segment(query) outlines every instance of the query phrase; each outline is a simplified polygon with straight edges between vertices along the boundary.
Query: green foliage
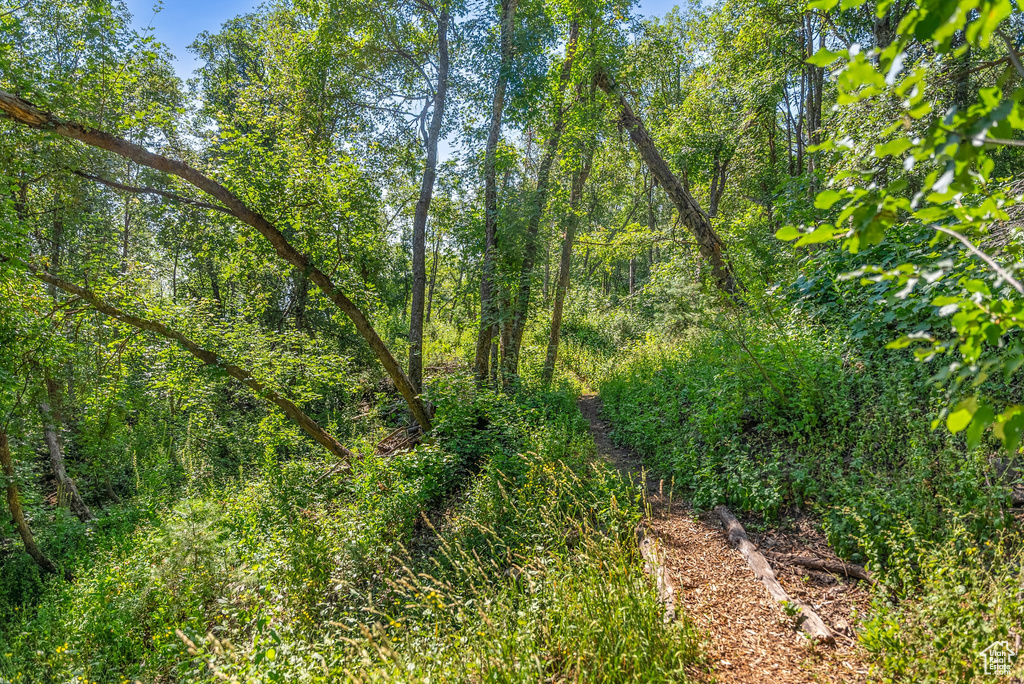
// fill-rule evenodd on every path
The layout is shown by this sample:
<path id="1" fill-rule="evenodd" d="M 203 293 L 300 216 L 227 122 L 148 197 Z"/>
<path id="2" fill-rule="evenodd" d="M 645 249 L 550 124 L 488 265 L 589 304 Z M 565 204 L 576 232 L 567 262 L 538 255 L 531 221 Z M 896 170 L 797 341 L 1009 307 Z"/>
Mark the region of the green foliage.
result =
<path id="1" fill-rule="evenodd" d="M 678 681 L 697 658 L 695 637 L 686 624 L 664 626 L 650 585 L 637 564 L 633 531 L 641 512 L 639 494 L 604 466 L 591 464 L 592 442 L 570 394 L 525 392 L 513 397 L 475 390 L 470 377 L 456 374 L 433 383 L 429 393 L 439 412 L 436 440 L 386 457 L 367 456 L 348 474 L 324 477 L 320 464 L 297 461 L 244 485 L 230 481 L 156 512 L 146 525 L 104 532 L 103 554 L 94 550 L 74 563 L 75 583 L 54 582 L 34 590 L 42 595 L 28 604 L 15 600 L 21 589 L 5 583 L 9 624 L 0 637 L 0 676 L 14 682 L 62 681 L 77 674 L 98 681 L 171 676 L 192 681 L 216 681 L 220 673 L 244 679 L 331 681 L 345 672 L 362 672 L 366 679 L 418 681 L 461 678 L 469 671 L 495 681 L 534 681 L 541 672 L 623 682 L 644 670 L 652 681 Z"/>
<path id="2" fill-rule="evenodd" d="M 1007 35 L 1013 7 L 1007 0 L 950 2 L 923 0 L 914 4 L 900 21 L 893 42 L 863 52 L 858 44 L 842 51 L 819 50 L 809 61 L 820 66 L 843 62 L 835 77 L 839 105 L 863 111 L 868 103 L 903 100 L 899 120 L 880 131 L 857 130 L 858 137 L 826 141 L 818 150 L 851 150 L 862 158 L 857 165 L 837 168 L 827 188 L 818 193 L 814 206 L 826 213 L 826 219 L 809 228 L 790 225 L 776 232 L 780 240 L 795 240 L 796 247 L 839 240 L 852 254 L 879 244 L 901 225 L 931 234 L 929 259 L 902 262 L 888 258 L 901 249 L 876 250 L 889 264 L 871 263 L 850 274 L 867 284 L 889 281 L 899 285 L 902 300 L 915 290 L 934 291 L 937 281 L 946 280 L 947 294 L 929 298 L 952 327 L 941 331 L 918 330 L 891 343 L 898 349 L 915 343 L 919 359 L 956 355 L 934 379 L 950 385 L 950 402 L 959 399 L 944 416 L 947 427 L 956 433 L 970 426 L 969 440 L 975 445 L 987 429 L 1012 452 L 1017 452 L 1024 420 L 1024 408 L 978 389 L 989 378 L 1002 375 L 1007 382 L 1021 365 L 1021 349 L 1013 341 L 1020 326 L 1024 288 L 1016 281 L 1008 258 L 988 256 L 975 245 L 998 223 L 1009 220 L 1008 210 L 1020 199 L 996 170 L 1015 156 L 1012 137 L 1024 126 L 1024 90 L 1018 86 L 1024 75 L 1017 47 Z M 969 98 L 946 105 L 940 90 L 949 64 L 959 67 L 968 50 L 995 55 L 998 45 L 1005 49 L 1006 69 Z M 950 240 L 980 262 L 966 269 L 961 261 L 942 258 Z M 810 3 L 815 9 L 828 11 L 837 1 Z M 877 3 L 879 19 L 890 10 L 890 3 Z M 1014 242 L 1005 257 L 1015 258 L 1021 248 Z M 897 305 L 892 316 L 907 318 L 906 308 Z M 843 3 L 842 9 L 849 12 L 864 2 Z"/>
<path id="3" fill-rule="evenodd" d="M 984 663 L 979 654 L 995 642 L 1008 640 L 1012 644 L 1024 616 L 1024 603 L 1020 589 L 1022 579 L 1020 547 L 1004 544 L 1001 539 L 987 540 L 979 546 L 971 536 L 962 530 L 954 530 L 949 541 L 934 546 L 923 559 L 921 584 L 915 597 L 898 605 L 877 597 L 859 639 L 877 661 L 886 681 L 908 681 L 931 682 L 971 681 L 984 677 Z M 1011 673 L 1020 676 L 1024 668 L 1018 658 Z"/>
<path id="4" fill-rule="evenodd" d="M 773 519 L 789 510 L 812 510 L 820 515 L 831 545 L 841 553 L 872 566 L 889 577 L 894 587 L 909 590 L 932 542 L 948 535 L 951 521 L 958 521 L 980 540 L 990 539 L 1012 521 L 1002 510 L 1006 489 L 990 488 L 985 478 L 999 478 L 981 452 L 966 450 L 959 438 L 930 431 L 927 422 L 935 400 L 919 389 L 920 371 L 899 361 L 863 356 L 844 346 L 841 336 L 791 320 L 772 320 L 764 326 L 744 317 L 723 320 L 719 328 L 696 332 L 668 348 L 662 340 L 641 348 L 602 383 L 601 394 L 618 440 L 635 448 L 701 508 L 723 503 Z"/>

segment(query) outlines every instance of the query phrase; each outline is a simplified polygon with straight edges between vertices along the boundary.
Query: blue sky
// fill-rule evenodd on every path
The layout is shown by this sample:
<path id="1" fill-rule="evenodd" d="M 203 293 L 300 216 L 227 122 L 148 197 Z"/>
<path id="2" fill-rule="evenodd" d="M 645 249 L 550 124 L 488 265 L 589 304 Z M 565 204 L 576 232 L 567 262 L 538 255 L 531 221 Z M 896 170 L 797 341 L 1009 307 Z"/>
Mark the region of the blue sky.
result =
<path id="1" fill-rule="evenodd" d="M 141 28 L 151 26 L 157 39 L 166 44 L 176 59 L 175 66 L 178 75 L 183 78 L 189 77 L 198 64 L 186 47 L 203 31 L 215 31 L 227 20 L 251 9 L 259 4 L 259 0 L 167 0 L 161 10 L 154 17 L 153 0 L 125 0 L 133 16 L 134 25 Z M 677 4 L 679 0 L 641 0 L 638 12 L 647 16 L 663 15 Z"/>

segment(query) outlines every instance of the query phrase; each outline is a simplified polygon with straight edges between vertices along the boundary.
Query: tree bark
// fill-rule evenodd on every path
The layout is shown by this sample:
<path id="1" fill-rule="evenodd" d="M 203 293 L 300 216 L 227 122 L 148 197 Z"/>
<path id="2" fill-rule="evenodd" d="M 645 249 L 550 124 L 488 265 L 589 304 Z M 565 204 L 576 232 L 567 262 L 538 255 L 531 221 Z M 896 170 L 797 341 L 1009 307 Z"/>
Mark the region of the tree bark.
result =
<path id="1" fill-rule="evenodd" d="M 601 69 L 595 77 L 597 85 L 616 100 L 620 110 L 619 121 L 628 131 L 631 139 L 648 167 L 677 209 L 681 220 L 693 234 L 702 257 L 711 265 L 714 281 L 718 288 L 729 295 L 737 294 L 740 287 L 724 254 L 724 245 L 711 226 L 709 218 L 696 201 L 685 189 L 664 160 L 642 122 L 636 115 L 607 72 Z"/>
<path id="2" fill-rule="evenodd" d="M 56 399 L 56 385 L 54 381 L 47 377 L 45 383 L 48 399 L 41 400 L 39 404 L 40 412 L 43 424 L 44 436 L 50 458 L 51 468 L 57 481 L 58 489 L 58 505 L 68 504 L 72 512 L 83 522 L 89 522 L 95 519 L 89 508 L 82 498 L 75 482 L 67 473 L 64 461 L 62 440 L 59 436 L 58 429 L 53 410 L 50 403 Z"/>
<path id="3" fill-rule="evenodd" d="M 866 581 L 873 585 L 877 582 L 864 567 L 839 561 L 832 561 L 806 556 L 799 556 L 788 554 L 773 554 L 774 557 L 785 563 L 816 571 L 829 573 Z"/>
<path id="4" fill-rule="evenodd" d="M 123 226 L 121 252 L 121 269 L 122 275 L 126 274 L 128 270 L 129 247 L 131 219 L 130 204 L 131 200 L 125 196 L 124 205 Z"/>
<path id="5" fill-rule="evenodd" d="M 497 318 L 497 300 L 495 293 L 497 218 L 496 154 L 500 133 L 508 75 L 511 64 L 514 33 L 514 17 L 519 0 L 502 0 L 502 12 L 500 32 L 500 45 L 501 59 L 493 96 L 490 126 L 485 151 L 484 169 L 485 195 L 485 242 L 480 289 L 480 322 L 475 357 L 475 370 L 477 382 L 482 384 L 487 380 L 492 337 Z"/>
<path id="6" fill-rule="evenodd" d="M 440 12 L 437 21 L 438 63 L 437 82 L 433 102 L 433 110 L 425 141 L 426 159 L 419 197 L 416 205 L 413 226 L 412 295 L 410 317 L 408 377 L 413 389 L 417 393 L 422 392 L 422 361 L 424 310 L 426 279 L 425 251 L 426 247 L 426 226 L 436 178 L 437 150 L 443 120 L 448 83 L 449 61 L 447 37 L 449 14 L 446 8 Z"/>
<path id="7" fill-rule="evenodd" d="M 728 167 L 731 160 L 731 155 L 720 155 L 716 157 L 712 178 L 712 182 L 709 194 L 709 208 L 708 213 L 709 217 L 716 217 L 721 199 L 724 194 L 726 184 Z"/>
<path id="8" fill-rule="evenodd" d="M 578 22 L 573 21 L 570 28 L 566 50 L 559 79 L 559 92 L 554 120 L 539 167 L 534 202 L 525 234 L 525 243 L 517 296 L 513 303 L 511 319 L 509 325 L 508 345 L 503 360 L 503 380 L 507 382 L 517 375 L 523 335 L 529 312 L 532 289 L 533 273 L 539 245 L 538 236 L 540 225 L 547 203 L 551 167 L 557 155 L 560 139 L 564 128 L 566 111 L 565 92 L 569 83 L 578 40 Z"/>
<path id="9" fill-rule="evenodd" d="M 587 150 L 582 167 L 574 176 L 570 192 L 569 210 L 565 220 L 565 231 L 563 239 L 558 276 L 556 283 L 549 339 L 542 375 L 542 382 L 547 385 L 551 382 L 557 357 L 565 296 L 569 286 L 573 244 L 579 221 L 578 210 L 586 180 L 590 173 L 592 160 L 592 150 Z"/>
<path id="10" fill-rule="evenodd" d="M 178 343 L 187 351 L 206 364 L 221 369 L 228 375 L 238 380 L 255 392 L 258 396 L 271 402 L 310 436 L 336 456 L 346 461 L 353 459 L 355 455 L 343 446 L 297 406 L 274 390 L 255 379 L 250 372 L 234 364 L 227 362 L 214 352 L 204 349 L 183 334 L 157 321 L 131 315 L 104 301 L 91 291 L 68 282 L 14 258 L 5 258 L 27 268 L 37 279 L 78 297 L 87 302 L 100 312 L 136 328 L 154 333 Z M 43 413 L 48 413 L 48 406 Z"/>
<path id="11" fill-rule="evenodd" d="M 305 332 L 307 328 L 308 312 L 308 279 L 304 273 L 300 271 L 293 271 L 293 282 L 295 302 L 293 314 L 295 327 L 298 332 Z"/>
<path id="12" fill-rule="evenodd" d="M 719 505 L 713 510 L 723 523 L 730 545 L 740 552 L 757 578 L 762 582 L 772 597 L 779 602 L 796 605 L 804 617 L 799 626 L 807 635 L 817 643 L 835 645 L 835 640 L 830 630 L 810 606 L 800 601 L 792 599 L 780 584 L 768 562 L 746 535 L 744 528 L 725 506 Z"/>
<path id="13" fill-rule="evenodd" d="M 425 317 L 425 323 L 431 322 L 432 304 L 436 283 L 438 266 L 439 254 L 441 243 L 441 234 L 440 230 L 435 230 L 435 236 L 434 245 L 428 290 Z"/>
<path id="14" fill-rule="evenodd" d="M 6 480 L 6 493 L 8 506 L 14 523 L 21 537 L 26 551 L 41 569 L 47 572 L 57 574 L 57 568 L 42 552 L 36 543 L 21 506 L 19 492 L 16 481 L 7 432 L 0 428 L 0 465 Z"/>
<path id="15" fill-rule="evenodd" d="M 232 192 L 186 163 L 156 154 L 142 147 L 107 133 L 56 117 L 9 93 L 0 90 L 0 109 L 16 122 L 29 127 L 52 132 L 119 155 L 143 165 L 178 177 L 218 200 L 231 215 L 252 227 L 271 243 L 278 255 L 298 269 L 305 271 L 312 282 L 352 321 L 360 335 L 365 339 L 408 404 L 414 417 L 426 432 L 431 426 L 431 419 L 426 406 L 422 403 L 407 376 L 361 310 L 335 284 L 328 275 L 312 264 L 309 258 L 291 245 L 280 231 L 263 216 L 251 209 Z"/>

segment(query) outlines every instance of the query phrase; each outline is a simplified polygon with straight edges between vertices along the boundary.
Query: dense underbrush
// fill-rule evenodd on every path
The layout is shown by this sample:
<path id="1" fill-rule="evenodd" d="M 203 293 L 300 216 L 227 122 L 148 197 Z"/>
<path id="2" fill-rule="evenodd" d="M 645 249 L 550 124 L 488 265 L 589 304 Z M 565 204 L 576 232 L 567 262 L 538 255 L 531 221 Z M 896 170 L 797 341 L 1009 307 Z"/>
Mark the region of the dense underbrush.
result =
<path id="1" fill-rule="evenodd" d="M 594 446 L 570 392 L 524 388 L 514 396 L 479 390 L 459 371 L 432 382 L 430 396 L 438 411 L 432 440 L 388 456 L 365 455 L 351 470 L 331 472 L 332 464 L 304 458 L 277 463 L 247 478 L 189 489 L 187 495 L 133 502 L 123 509 L 143 511 L 132 520 L 97 532 L 93 552 L 72 565 L 75 581 L 50 580 L 18 598 L 5 588 L 0 605 L 0 682 L 128 681 L 345 681 L 537 681 L 543 679 L 606 681 L 683 681 L 698 659 L 696 638 L 686 623 L 664 626 L 649 583 L 636 560 L 634 530 L 642 511 L 639 491 L 591 459 Z"/>
<path id="2" fill-rule="evenodd" d="M 818 518 L 831 545 L 844 557 L 869 566 L 883 581 L 871 617 L 862 624 L 861 639 L 880 665 L 877 676 L 898 681 L 967 681 L 981 664 L 976 654 L 996 640 L 1014 639 L 1024 621 L 1019 513 L 1010 508 L 1008 484 L 1019 477 L 1019 465 L 1000 458 L 995 445 L 968 451 L 962 438 L 930 426 L 943 402 L 927 385 L 927 368 L 889 353 L 863 353 L 844 335 L 809 323 L 747 314 L 725 318 L 676 338 L 652 337 L 622 353 L 601 382 L 600 392 L 617 441 L 633 448 L 700 508 L 724 503 L 776 525 L 803 512 Z"/>

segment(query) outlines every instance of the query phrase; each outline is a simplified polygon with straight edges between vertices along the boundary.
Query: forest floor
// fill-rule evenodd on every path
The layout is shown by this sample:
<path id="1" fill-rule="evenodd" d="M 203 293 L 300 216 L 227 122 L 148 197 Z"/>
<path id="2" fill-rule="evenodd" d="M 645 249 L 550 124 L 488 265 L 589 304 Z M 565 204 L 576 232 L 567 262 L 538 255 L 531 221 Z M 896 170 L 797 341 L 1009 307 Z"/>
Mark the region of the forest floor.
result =
<path id="1" fill-rule="evenodd" d="M 588 422 L 600 456 L 612 464 L 623 476 L 646 481 L 650 528 L 661 540 L 669 573 L 676 590 L 677 608 L 691 620 L 701 636 L 714 682 L 750 684 L 754 683 L 865 682 L 868 672 L 851 627 L 870 605 L 870 594 L 862 583 L 787 565 L 773 557 L 775 553 L 809 555 L 835 560 L 820 533 L 805 518 L 797 521 L 788 529 L 756 534 L 748 527 L 748 535 L 769 560 L 781 584 L 791 596 L 810 604 L 836 635 L 836 648 L 812 647 L 779 603 L 774 601 L 738 552 L 730 548 L 720 522 L 710 514 L 697 515 L 685 501 L 677 500 L 662 481 L 646 472 L 637 456 L 611 443 L 608 426 L 600 419 L 601 403 L 597 395 L 585 394 L 578 404 Z"/>

